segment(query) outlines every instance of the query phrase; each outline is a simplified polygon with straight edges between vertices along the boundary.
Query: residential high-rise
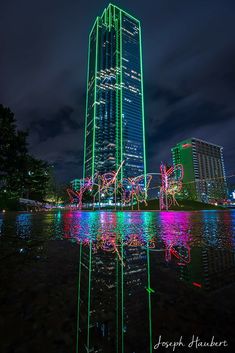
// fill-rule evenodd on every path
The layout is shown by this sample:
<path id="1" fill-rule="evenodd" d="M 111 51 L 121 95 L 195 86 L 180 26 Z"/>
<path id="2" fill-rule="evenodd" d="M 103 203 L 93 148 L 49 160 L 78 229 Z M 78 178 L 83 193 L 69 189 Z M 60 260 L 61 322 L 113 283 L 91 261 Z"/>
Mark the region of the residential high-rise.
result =
<path id="1" fill-rule="evenodd" d="M 223 147 L 195 138 L 190 138 L 179 143 L 171 149 L 174 165 L 178 164 L 182 164 L 184 169 L 183 186 L 183 192 L 186 197 L 204 202 L 212 202 L 221 201 L 227 197 L 227 189 L 226 180 L 223 157 Z"/>
<path id="2" fill-rule="evenodd" d="M 83 177 L 92 176 L 97 172 L 101 174 L 117 170 L 123 160 L 124 164 L 119 175 L 119 179 L 143 175 L 146 180 L 145 133 L 144 108 L 142 54 L 141 26 L 139 20 L 111 3 L 104 11 L 102 15 L 96 19 L 89 36 L 86 109 Z"/>

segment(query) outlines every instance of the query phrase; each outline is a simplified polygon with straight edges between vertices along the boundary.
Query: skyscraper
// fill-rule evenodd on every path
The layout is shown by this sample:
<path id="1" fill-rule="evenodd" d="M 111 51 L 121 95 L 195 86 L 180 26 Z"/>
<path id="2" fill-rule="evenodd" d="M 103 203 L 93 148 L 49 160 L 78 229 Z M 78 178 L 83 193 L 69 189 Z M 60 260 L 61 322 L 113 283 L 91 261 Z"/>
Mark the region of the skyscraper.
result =
<path id="1" fill-rule="evenodd" d="M 223 147 L 195 138 L 190 138 L 179 143 L 171 149 L 174 165 L 178 164 L 182 164 L 184 169 L 183 188 L 184 195 L 191 199 L 193 199 L 204 202 L 213 202 L 227 198 L 227 189 L 226 180 L 223 157 Z"/>
<path id="2" fill-rule="evenodd" d="M 92 176 L 97 172 L 105 173 L 117 170 L 122 161 L 125 161 L 118 178 L 120 179 L 142 175 L 146 176 L 145 137 L 144 104 L 142 58 L 141 27 L 139 20 L 111 3 L 104 11 L 102 15 L 96 19 L 89 36 L 86 108 L 83 177 Z"/>

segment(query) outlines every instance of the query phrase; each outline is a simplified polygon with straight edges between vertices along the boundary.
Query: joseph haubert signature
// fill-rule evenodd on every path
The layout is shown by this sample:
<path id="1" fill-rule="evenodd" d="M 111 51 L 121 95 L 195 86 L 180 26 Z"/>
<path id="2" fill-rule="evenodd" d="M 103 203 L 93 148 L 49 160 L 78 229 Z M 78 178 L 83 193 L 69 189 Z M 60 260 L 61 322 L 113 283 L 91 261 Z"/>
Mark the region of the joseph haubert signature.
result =
<path id="1" fill-rule="evenodd" d="M 160 335 L 158 339 L 158 343 L 154 345 L 154 349 L 156 350 L 160 348 L 161 347 L 168 349 L 166 348 L 172 348 L 172 351 L 174 351 L 178 348 L 183 347 L 190 348 L 188 349 L 194 348 L 198 349 L 199 348 L 209 348 L 218 347 L 222 348 L 228 346 L 228 342 L 226 340 L 220 341 L 221 340 L 216 340 L 214 335 L 210 340 L 206 341 L 203 341 L 199 336 L 193 335 L 192 336 L 191 340 L 187 341 L 181 335 L 178 341 L 164 341 L 161 335 Z"/>

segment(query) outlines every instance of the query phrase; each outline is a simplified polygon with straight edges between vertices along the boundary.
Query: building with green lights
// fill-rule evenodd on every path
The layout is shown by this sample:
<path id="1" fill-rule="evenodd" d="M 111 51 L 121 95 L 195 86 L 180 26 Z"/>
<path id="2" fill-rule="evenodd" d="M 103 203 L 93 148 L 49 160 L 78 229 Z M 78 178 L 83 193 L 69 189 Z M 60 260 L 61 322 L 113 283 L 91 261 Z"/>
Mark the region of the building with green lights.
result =
<path id="1" fill-rule="evenodd" d="M 70 183 L 70 185 L 72 189 L 73 190 L 75 191 L 79 191 L 82 185 L 82 180 L 80 179 L 73 179 Z"/>
<path id="2" fill-rule="evenodd" d="M 224 164 L 223 155 L 223 147 L 195 138 L 190 138 L 179 143 L 170 150 L 172 151 L 173 165 L 182 164 L 184 169 L 183 186 L 182 197 L 209 203 L 219 202 L 227 198 L 227 188 Z"/>
<path id="3" fill-rule="evenodd" d="M 101 174 L 117 170 L 123 160 L 125 162 L 119 174 L 119 179 L 141 175 L 146 175 L 145 136 L 144 103 L 141 29 L 140 21 L 131 15 L 111 3 L 103 12 L 101 16 L 97 17 L 89 35 L 88 65 L 85 128 L 84 157 L 83 178 L 93 176 L 97 171 Z"/>

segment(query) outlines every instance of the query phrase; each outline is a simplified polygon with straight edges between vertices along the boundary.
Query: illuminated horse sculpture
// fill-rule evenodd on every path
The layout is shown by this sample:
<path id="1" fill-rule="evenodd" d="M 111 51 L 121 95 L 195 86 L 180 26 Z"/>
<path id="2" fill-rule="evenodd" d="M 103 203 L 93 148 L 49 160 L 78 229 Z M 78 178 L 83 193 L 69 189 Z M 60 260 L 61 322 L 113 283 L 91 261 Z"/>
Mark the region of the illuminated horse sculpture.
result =
<path id="1" fill-rule="evenodd" d="M 184 173 L 183 172 L 183 168 L 182 164 L 178 164 L 167 169 L 166 165 L 162 164 L 160 165 L 161 179 L 161 183 L 159 199 L 160 203 L 160 210 L 167 210 L 173 205 L 171 204 L 175 205 L 178 204 L 176 200 L 175 195 L 181 191 L 182 187 L 182 181 Z"/>

